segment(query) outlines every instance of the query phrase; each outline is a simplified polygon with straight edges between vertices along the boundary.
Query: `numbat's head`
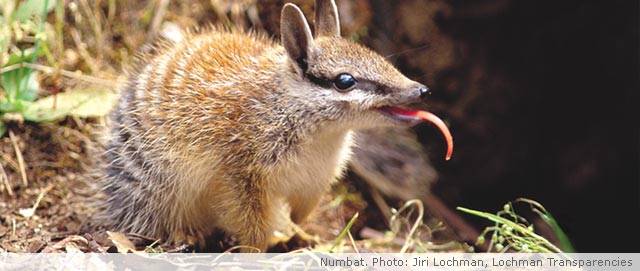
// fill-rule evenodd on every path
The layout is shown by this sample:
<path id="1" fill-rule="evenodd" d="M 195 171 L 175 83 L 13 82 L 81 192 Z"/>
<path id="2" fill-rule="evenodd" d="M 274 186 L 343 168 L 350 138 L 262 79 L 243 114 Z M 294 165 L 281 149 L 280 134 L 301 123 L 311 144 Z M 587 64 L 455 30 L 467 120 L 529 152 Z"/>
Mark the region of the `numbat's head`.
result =
<path id="1" fill-rule="evenodd" d="M 307 102 L 312 101 L 319 111 L 323 111 L 328 119 L 340 122 L 352 128 L 362 128 L 407 123 L 412 121 L 393 112 L 392 107 L 417 102 L 430 93 L 427 87 L 404 76 L 380 55 L 362 46 L 340 37 L 340 27 L 336 4 L 333 0 L 317 0 L 316 5 L 315 28 L 315 39 L 301 10 L 293 4 L 287 4 L 283 7 L 281 15 L 281 34 L 282 44 L 286 51 L 290 68 L 291 77 L 289 82 L 284 82 L 292 93 Z"/>

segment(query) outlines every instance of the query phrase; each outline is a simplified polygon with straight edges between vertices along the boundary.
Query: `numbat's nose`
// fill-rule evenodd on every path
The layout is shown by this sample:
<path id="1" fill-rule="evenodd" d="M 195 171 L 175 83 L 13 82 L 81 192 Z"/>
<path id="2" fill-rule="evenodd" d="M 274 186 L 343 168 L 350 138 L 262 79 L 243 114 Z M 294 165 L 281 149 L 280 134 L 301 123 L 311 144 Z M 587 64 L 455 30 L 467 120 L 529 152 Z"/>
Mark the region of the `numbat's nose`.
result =
<path id="1" fill-rule="evenodd" d="M 429 88 L 427 86 L 421 85 L 422 86 L 418 86 L 418 91 L 421 99 L 424 99 L 430 96 L 431 92 Z"/>

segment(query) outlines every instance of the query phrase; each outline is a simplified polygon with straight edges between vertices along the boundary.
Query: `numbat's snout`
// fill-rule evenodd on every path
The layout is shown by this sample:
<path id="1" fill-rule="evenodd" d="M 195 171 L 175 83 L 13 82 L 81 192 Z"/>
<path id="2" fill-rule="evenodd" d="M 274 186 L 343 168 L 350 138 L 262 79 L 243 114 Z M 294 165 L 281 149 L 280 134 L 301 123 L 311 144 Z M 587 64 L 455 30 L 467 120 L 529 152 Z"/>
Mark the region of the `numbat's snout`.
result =
<path id="1" fill-rule="evenodd" d="M 121 89 L 121 99 L 111 118 L 110 136 L 104 156 L 101 184 L 105 198 L 100 204 L 99 220 L 111 230 L 137 233 L 159 239 L 202 243 L 214 230 L 222 230 L 236 237 L 241 244 L 265 251 L 275 230 L 290 232 L 290 223 L 303 221 L 342 172 L 349 157 L 353 130 L 379 126 L 408 125 L 391 117 L 380 109 L 411 103 L 423 96 L 426 88 L 402 75 L 382 57 L 368 49 L 340 37 L 340 29 L 336 6 L 333 0 L 317 0 L 314 37 L 302 12 L 294 5 L 286 3 L 281 12 L 281 42 L 276 42 L 261 34 L 217 28 L 186 36 L 182 43 L 160 43 L 156 55 L 144 55 Z"/>

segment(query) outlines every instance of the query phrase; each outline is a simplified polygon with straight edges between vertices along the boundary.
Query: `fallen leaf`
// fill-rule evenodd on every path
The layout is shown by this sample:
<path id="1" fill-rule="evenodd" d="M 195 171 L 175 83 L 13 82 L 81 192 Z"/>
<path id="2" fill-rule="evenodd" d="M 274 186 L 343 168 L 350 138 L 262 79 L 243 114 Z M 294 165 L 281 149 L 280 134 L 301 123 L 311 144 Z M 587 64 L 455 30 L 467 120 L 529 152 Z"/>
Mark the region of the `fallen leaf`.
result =
<path id="1" fill-rule="evenodd" d="M 115 104 L 117 100 L 117 94 L 107 89 L 79 89 L 65 92 L 39 99 L 32 103 L 28 104 L 23 112 L 23 116 L 27 120 L 38 122 L 51 121 L 62 118 L 68 115 L 72 115 L 80 117 L 99 117 L 107 115 Z"/>
<path id="2" fill-rule="evenodd" d="M 74 243 L 75 247 L 79 247 L 78 243 L 82 245 L 83 247 L 87 247 L 88 245 L 88 240 L 85 238 L 81 236 L 75 235 L 70 235 L 72 236 L 68 236 L 62 240 L 51 246 L 46 247 L 42 251 L 42 253 L 46 253 L 59 252 L 64 248 L 66 250 L 68 246 L 67 245 L 67 244 L 72 243 Z"/>
<path id="3" fill-rule="evenodd" d="M 117 232 L 113 232 L 107 231 L 109 238 L 113 243 L 116 247 L 119 253 L 135 252 L 136 250 L 135 246 L 124 234 Z"/>
<path id="4" fill-rule="evenodd" d="M 34 240 L 36 241 L 33 241 L 27 246 L 26 251 L 30 253 L 36 253 L 40 251 L 46 244 L 44 241 L 38 240 Z"/>
<path id="5" fill-rule="evenodd" d="M 80 253 L 82 252 L 76 244 L 72 242 L 68 242 L 70 243 L 65 244 L 65 251 L 68 253 Z"/>

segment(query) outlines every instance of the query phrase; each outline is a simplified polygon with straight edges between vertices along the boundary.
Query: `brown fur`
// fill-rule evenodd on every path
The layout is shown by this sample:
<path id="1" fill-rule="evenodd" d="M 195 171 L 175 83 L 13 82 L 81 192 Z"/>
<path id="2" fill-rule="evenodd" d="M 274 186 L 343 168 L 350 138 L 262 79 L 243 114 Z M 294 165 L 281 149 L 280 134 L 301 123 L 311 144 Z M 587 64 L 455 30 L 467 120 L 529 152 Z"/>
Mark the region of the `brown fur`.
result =
<path id="1" fill-rule="evenodd" d="M 141 61 L 122 88 L 121 100 L 111 119 L 112 123 L 102 170 L 102 189 L 106 197 L 100 204 L 99 221 L 113 229 L 134 232 L 168 240 L 194 240 L 200 243 L 217 228 L 237 237 L 241 244 L 266 249 L 274 230 L 281 230 L 289 212 L 294 222 L 300 222 L 312 211 L 321 196 L 342 172 L 349 155 L 352 129 L 391 125 L 396 124 L 375 110 L 381 106 L 400 104 L 415 100 L 417 83 L 406 78 L 380 56 L 361 46 L 340 38 L 337 13 L 333 0 L 319 0 L 317 18 L 324 18 L 314 40 L 300 9 L 288 3 L 282 12 L 283 47 L 261 34 L 216 28 L 197 34 L 190 34 L 180 43 L 159 45 L 156 55 L 143 55 Z M 345 94 L 311 81 L 307 75 L 323 78 L 333 78 L 344 71 L 359 79 L 357 87 Z"/>

